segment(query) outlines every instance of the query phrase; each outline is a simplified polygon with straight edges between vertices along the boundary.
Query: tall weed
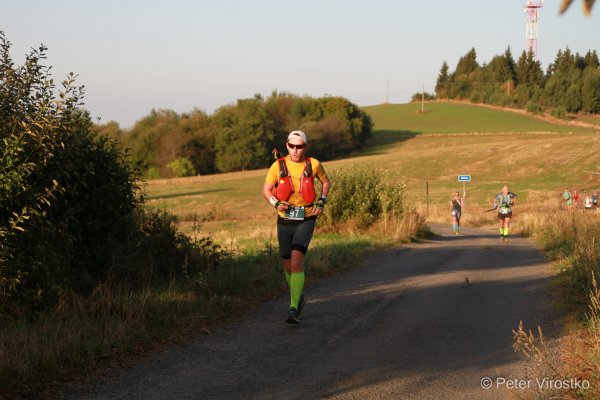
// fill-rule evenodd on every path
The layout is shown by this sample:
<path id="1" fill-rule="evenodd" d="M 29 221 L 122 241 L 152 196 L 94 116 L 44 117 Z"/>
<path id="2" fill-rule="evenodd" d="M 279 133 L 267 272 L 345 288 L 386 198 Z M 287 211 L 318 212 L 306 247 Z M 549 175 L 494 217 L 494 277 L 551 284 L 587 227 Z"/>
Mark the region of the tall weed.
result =
<path id="1" fill-rule="evenodd" d="M 550 213 L 544 217 L 539 217 L 543 222 L 543 227 L 534 229 L 536 237 L 546 251 L 554 258 L 568 259 L 570 266 L 562 271 L 569 277 L 571 285 L 585 295 L 589 294 L 593 288 L 592 280 L 600 278 L 600 214 L 592 211 L 576 211 L 566 212 Z"/>
<path id="2" fill-rule="evenodd" d="M 551 258 L 558 260 L 559 271 L 565 277 L 565 296 L 576 303 L 571 305 L 578 314 L 581 304 L 587 304 L 587 309 L 582 320 L 568 333 L 559 339 L 558 354 L 554 357 L 549 356 L 550 350 L 544 346 L 540 329 L 538 340 L 531 334 L 525 335 L 521 325 L 515 333 L 515 349 L 524 353 L 527 357 L 535 359 L 552 372 L 552 379 L 580 379 L 590 384 L 587 388 L 576 387 L 559 394 L 578 399 L 600 399 L 600 290 L 597 283 L 600 272 L 600 213 L 582 210 L 560 211 L 552 210 L 552 212 L 530 213 L 526 220 L 525 230 L 533 235 Z"/>

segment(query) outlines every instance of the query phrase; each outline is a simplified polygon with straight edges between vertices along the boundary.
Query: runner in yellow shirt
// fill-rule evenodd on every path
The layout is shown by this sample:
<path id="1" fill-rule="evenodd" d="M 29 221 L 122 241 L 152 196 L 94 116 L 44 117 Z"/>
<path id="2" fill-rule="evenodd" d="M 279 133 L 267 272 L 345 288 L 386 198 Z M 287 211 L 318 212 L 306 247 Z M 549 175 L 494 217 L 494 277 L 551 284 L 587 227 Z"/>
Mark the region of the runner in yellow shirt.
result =
<path id="1" fill-rule="evenodd" d="M 290 290 L 290 306 L 286 323 L 299 323 L 302 309 L 306 300 L 303 292 L 304 284 L 304 258 L 313 235 L 316 219 L 322 212 L 331 184 L 320 162 L 313 158 L 305 156 L 308 144 L 306 134 L 301 131 L 292 131 L 288 136 L 286 146 L 288 150 L 288 155 L 275 161 L 270 168 L 263 187 L 263 196 L 278 211 L 277 230 L 280 254 L 283 259 L 284 271 Z M 315 193 L 314 178 L 318 179 L 322 184 L 321 196 L 317 199 Z"/>

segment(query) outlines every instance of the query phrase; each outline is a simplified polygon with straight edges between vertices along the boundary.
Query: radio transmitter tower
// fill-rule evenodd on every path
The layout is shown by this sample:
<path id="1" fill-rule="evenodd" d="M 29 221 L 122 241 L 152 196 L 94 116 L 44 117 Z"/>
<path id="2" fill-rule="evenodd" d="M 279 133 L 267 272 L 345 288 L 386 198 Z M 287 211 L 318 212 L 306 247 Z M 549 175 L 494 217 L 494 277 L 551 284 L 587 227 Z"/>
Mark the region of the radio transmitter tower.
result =
<path id="1" fill-rule="evenodd" d="M 525 50 L 528 52 L 533 51 L 536 60 L 539 60 L 538 55 L 538 41 L 539 35 L 538 26 L 540 10 L 543 6 L 543 0 L 527 0 L 524 7 L 524 11 L 526 15 L 526 46 Z"/>

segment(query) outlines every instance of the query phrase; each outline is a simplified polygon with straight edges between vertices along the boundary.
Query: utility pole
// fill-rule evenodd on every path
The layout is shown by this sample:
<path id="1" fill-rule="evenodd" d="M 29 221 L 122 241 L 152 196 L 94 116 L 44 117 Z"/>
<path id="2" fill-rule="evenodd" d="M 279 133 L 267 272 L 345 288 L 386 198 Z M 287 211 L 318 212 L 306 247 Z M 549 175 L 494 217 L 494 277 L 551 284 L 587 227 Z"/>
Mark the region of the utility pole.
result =
<path id="1" fill-rule="evenodd" d="M 429 188 L 428 181 L 426 181 L 426 215 L 427 219 L 429 215 Z"/>
<path id="2" fill-rule="evenodd" d="M 389 104 L 389 78 L 387 81 L 387 85 L 386 100 L 386 104 Z"/>
<path id="3" fill-rule="evenodd" d="M 421 109 L 421 113 L 424 113 L 424 96 L 425 92 L 424 90 L 424 86 L 423 84 L 422 92 L 422 96 Z"/>

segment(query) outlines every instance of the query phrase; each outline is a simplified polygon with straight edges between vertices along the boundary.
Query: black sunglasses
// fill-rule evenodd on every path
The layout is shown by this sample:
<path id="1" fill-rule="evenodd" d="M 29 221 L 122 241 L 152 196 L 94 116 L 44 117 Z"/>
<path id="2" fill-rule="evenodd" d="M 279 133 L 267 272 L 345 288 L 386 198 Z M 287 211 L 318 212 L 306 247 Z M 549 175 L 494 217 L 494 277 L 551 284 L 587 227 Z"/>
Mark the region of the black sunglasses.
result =
<path id="1" fill-rule="evenodd" d="M 299 144 L 301 145 L 296 144 L 292 144 L 288 142 L 287 145 L 289 148 L 294 149 L 298 149 L 300 150 L 305 148 L 306 146 L 306 144 Z"/>

